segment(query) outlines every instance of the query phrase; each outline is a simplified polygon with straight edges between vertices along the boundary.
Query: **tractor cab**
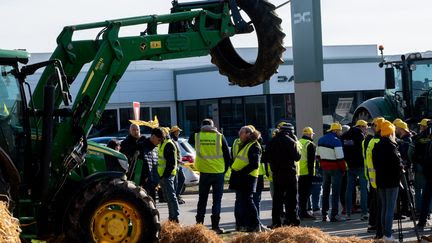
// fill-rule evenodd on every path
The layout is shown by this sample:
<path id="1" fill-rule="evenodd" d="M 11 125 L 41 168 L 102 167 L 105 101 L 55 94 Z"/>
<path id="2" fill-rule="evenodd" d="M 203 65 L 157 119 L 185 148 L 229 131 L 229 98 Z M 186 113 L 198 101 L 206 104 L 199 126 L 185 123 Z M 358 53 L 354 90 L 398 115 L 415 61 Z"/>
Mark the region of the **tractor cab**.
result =
<path id="1" fill-rule="evenodd" d="M 25 141 L 24 124 L 24 113 L 25 98 L 22 94 L 22 87 L 19 82 L 18 75 L 19 72 L 18 67 L 19 63 L 27 63 L 29 54 L 23 51 L 14 51 L 0 50 L 0 147 L 11 157 L 12 161 L 24 161 L 20 157 L 25 153 L 23 153 Z"/>
<path id="2" fill-rule="evenodd" d="M 389 61 L 384 63 L 385 67 L 385 78 L 386 92 L 385 97 L 391 101 L 399 116 L 413 121 L 432 116 L 432 55 L 417 53 L 402 56 L 400 60 L 396 61 Z"/>

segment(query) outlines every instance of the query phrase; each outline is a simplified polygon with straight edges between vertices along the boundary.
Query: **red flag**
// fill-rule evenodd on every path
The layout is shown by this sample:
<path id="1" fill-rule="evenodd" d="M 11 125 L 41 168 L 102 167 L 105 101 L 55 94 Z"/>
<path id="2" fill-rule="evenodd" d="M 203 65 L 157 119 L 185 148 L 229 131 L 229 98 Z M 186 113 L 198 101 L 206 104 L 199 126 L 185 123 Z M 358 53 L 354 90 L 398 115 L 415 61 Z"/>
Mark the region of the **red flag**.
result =
<path id="1" fill-rule="evenodd" d="M 140 103 L 138 102 L 133 102 L 133 108 L 134 116 L 134 120 L 140 120 Z"/>

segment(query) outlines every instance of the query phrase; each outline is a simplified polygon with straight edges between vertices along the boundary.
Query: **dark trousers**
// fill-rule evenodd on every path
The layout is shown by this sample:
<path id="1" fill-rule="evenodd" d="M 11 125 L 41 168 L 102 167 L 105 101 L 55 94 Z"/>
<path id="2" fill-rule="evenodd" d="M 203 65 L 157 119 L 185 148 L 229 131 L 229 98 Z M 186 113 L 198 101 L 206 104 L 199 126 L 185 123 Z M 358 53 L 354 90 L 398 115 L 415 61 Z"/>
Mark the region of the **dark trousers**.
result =
<path id="1" fill-rule="evenodd" d="M 310 175 L 303 175 L 298 177 L 298 192 L 299 206 L 299 210 L 300 216 L 306 214 L 307 212 L 307 206 L 308 198 L 310 197 L 311 191 L 312 179 Z"/>
<path id="2" fill-rule="evenodd" d="M 157 166 L 153 166 L 149 176 L 148 176 L 146 181 L 145 182 L 143 177 L 141 177 L 141 186 L 142 184 L 144 188 L 152 199 L 156 202 L 156 188 L 159 183 L 159 176 L 157 170 Z"/>
<path id="3" fill-rule="evenodd" d="M 369 197 L 368 197 L 370 201 L 369 214 L 370 212 L 369 221 L 369 226 L 371 227 L 375 227 L 376 229 L 376 235 L 380 237 L 382 237 L 383 236 L 381 219 L 381 200 L 379 199 L 378 190 L 370 186 Z"/>
<path id="4" fill-rule="evenodd" d="M 253 191 L 248 191 L 236 190 L 236 198 L 234 211 L 236 222 L 236 227 L 246 227 L 249 229 L 254 229 L 259 225 L 259 221 L 258 212 L 253 200 Z"/>
<path id="5" fill-rule="evenodd" d="M 210 186 L 212 189 L 213 200 L 212 211 L 212 215 L 216 217 L 220 217 L 221 203 L 223 193 L 224 181 L 224 173 L 200 173 L 199 188 L 199 197 L 197 207 L 197 213 L 196 217 L 201 219 L 203 219 L 206 211 L 207 202 L 210 191 Z"/>
<path id="6" fill-rule="evenodd" d="M 281 226 L 281 217 L 283 213 L 283 208 L 285 205 L 285 219 L 288 221 L 283 223 L 290 225 L 297 225 L 300 223 L 299 218 L 297 212 L 297 181 L 296 177 L 294 173 L 278 174 L 273 173 L 274 194 L 273 198 L 272 219 L 273 225 L 277 226 Z"/>
<path id="7" fill-rule="evenodd" d="M 424 227 L 426 224 L 427 218 L 429 214 L 430 210 L 430 206 L 432 197 L 432 181 L 428 178 L 423 189 L 422 197 L 421 208 L 420 216 L 418 224 Z"/>
<path id="8" fill-rule="evenodd" d="M 177 171 L 176 177 L 175 180 L 175 185 L 177 198 L 182 194 L 184 185 L 185 183 L 185 176 L 183 170 L 184 169 L 180 166 L 178 166 Z"/>

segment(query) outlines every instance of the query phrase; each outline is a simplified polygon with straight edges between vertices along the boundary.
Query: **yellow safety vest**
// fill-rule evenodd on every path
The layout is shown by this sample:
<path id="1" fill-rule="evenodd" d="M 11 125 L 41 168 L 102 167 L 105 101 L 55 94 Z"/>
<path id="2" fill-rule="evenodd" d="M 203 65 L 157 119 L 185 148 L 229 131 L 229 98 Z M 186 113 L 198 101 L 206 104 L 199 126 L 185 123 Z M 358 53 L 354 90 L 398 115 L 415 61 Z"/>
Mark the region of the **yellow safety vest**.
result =
<path id="1" fill-rule="evenodd" d="M 269 163 L 267 164 L 268 174 L 270 175 L 266 176 L 269 181 L 272 182 L 273 181 L 271 167 L 270 169 L 270 164 Z"/>
<path id="2" fill-rule="evenodd" d="M 369 143 L 366 150 L 365 167 L 365 174 L 366 178 L 368 178 L 373 188 L 377 188 L 376 181 L 376 172 L 374 168 L 372 156 L 372 152 L 375 145 L 377 143 L 380 141 L 380 138 L 372 138 L 369 142 Z M 364 146 L 364 141 L 363 143 L 363 148 Z"/>
<path id="3" fill-rule="evenodd" d="M 200 132 L 195 135 L 195 139 L 196 159 L 195 164 L 196 168 L 199 172 L 206 173 L 224 173 L 225 169 L 225 164 L 223 156 L 222 147 L 222 134 L 215 132 Z"/>
<path id="4" fill-rule="evenodd" d="M 231 167 L 232 170 L 237 171 L 241 170 L 242 169 L 249 164 L 249 162 L 248 153 L 251 146 L 256 143 L 259 145 L 257 142 L 258 141 L 253 141 L 244 146 L 239 152 L 235 158 L 234 162 Z M 258 168 L 257 169 L 256 169 L 249 173 L 249 175 L 256 177 L 259 175 Z M 259 167 L 260 162 L 258 162 L 258 167 Z"/>
<path id="5" fill-rule="evenodd" d="M 170 174 L 175 176 L 177 171 L 177 149 L 175 145 L 171 139 L 165 139 L 165 140 L 162 145 L 159 146 L 158 153 L 158 165 L 157 169 L 159 176 L 162 176 L 165 170 L 166 166 L 166 159 L 164 156 L 164 152 L 165 146 L 169 143 L 171 143 L 174 148 L 174 154 L 175 164 L 174 168 Z"/>
<path id="6" fill-rule="evenodd" d="M 302 147 L 301 152 L 301 157 L 297 168 L 298 168 L 297 174 L 300 176 L 305 175 L 309 175 L 308 166 L 308 157 L 307 149 L 309 145 L 310 144 L 312 143 L 313 145 L 313 142 L 307 139 L 301 138 L 299 141 Z M 315 168 L 315 164 L 314 162 L 314 166 Z M 313 174 L 315 174 L 314 172 Z"/>
<path id="7" fill-rule="evenodd" d="M 258 173 L 261 177 L 262 176 L 265 175 L 265 171 L 264 164 L 260 162 L 259 164 Z"/>
<path id="8" fill-rule="evenodd" d="M 232 158 L 235 158 L 237 155 L 239 151 L 239 148 L 241 144 L 241 140 L 238 138 L 234 140 L 232 148 Z"/>

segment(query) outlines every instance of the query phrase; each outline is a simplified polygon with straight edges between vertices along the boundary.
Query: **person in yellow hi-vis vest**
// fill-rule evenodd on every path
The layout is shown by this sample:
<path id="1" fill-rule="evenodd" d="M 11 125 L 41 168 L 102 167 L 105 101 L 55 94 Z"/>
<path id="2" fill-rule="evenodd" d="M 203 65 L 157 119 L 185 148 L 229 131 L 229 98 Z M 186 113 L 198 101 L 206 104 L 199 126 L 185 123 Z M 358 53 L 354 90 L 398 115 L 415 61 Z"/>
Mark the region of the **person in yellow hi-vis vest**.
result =
<path id="1" fill-rule="evenodd" d="M 303 136 L 299 141 L 302 146 L 301 153 L 301 157 L 299 162 L 298 171 L 298 184 L 299 206 L 299 214 L 301 219 L 314 219 L 316 218 L 307 211 L 307 203 L 310 196 L 312 183 L 312 178 L 314 174 L 315 170 L 314 166 L 315 162 L 316 145 L 313 143 L 313 139 L 314 133 L 312 127 L 305 127 L 303 130 Z"/>
<path id="2" fill-rule="evenodd" d="M 219 227 L 221 203 L 224 186 L 224 175 L 230 164 L 231 159 L 227 142 L 224 136 L 218 132 L 211 119 L 204 119 L 201 124 L 201 131 L 195 134 L 195 144 L 196 156 L 195 167 L 200 172 L 199 189 L 199 197 L 197 207 L 197 211 L 196 220 L 197 224 L 203 224 L 204 220 L 207 202 L 210 191 L 210 187 L 212 187 L 213 202 L 211 220 L 212 230 L 219 234 L 224 233 L 223 229 Z"/>
<path id="3" fill-rule="evenodd" d="M 258 141 L 257 141 L 261 134 L 252 125 L 241 127 L 239 132 L 240 144 L 237 151 L 233 151 L 235 156 L 233 159 L 234 161 L 231 167 L 230 188 L 236 191 L 235 207 L 234 211 L 236 222 L 236 231 L 253 232 L 258 232 L 266 229 L 261 225 L 257 209 L 253 200 L 253 194 L 256 190 L 259 172 L 259 166 L 262 153 L 261 147 Z"/>
<path id="4" fill-rule="evenodd" d="M 363 148 L 365 148 L 365 156 L 364 160 L 365 164 L 365 175 L 368 180 L 370 186 L 369 189 L 369 198 L 370 202 L 369 213 L 369 225 L 367 230 L 370 234 L 375 232 L 378 239 L 383 237 L 382 227 L 381 220 L 381 214 L 380 203 L 377 189 L 376 180 L 376 175 L 373 163 L 372 156 L 372 152 L 374 148 L 376 143 L 380 141 L 381 124 L 386 120 L 382 117 L 378 117 L 373 120 L 372 124 L 372 128 L 375 134 L 373 138 L 369 140 L 365 139 L 365 144 L 364 142 Z"/>
<path id="5" fill-rule="evenodd" d="M 175 188 L 174 181 L 176 175 L 178 163 L 177 158 L 177 151 L 176 147 L 172 141 L 169 136 L 169 129 L 164 131 L 164 141 L 159 145 L 158 152 L 158 174 L 160 178 L 160 183 L 163 193 L 164 197 L 167 202 L 169 215 L 169 220 L 175 222 L 179 222 L 178 215 L 179 217 L 179 206 L 178 201 L 176 196 L 176 192 Z"/>

